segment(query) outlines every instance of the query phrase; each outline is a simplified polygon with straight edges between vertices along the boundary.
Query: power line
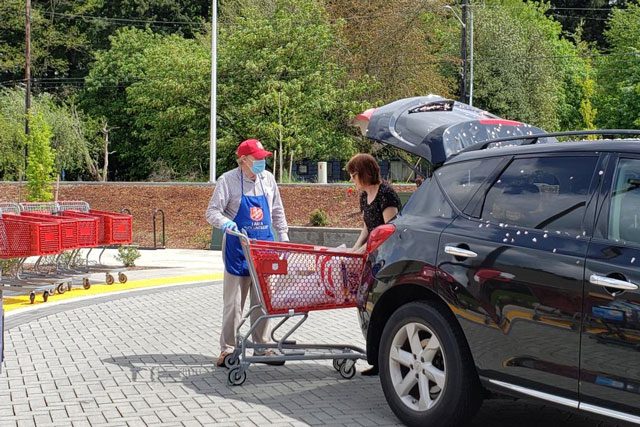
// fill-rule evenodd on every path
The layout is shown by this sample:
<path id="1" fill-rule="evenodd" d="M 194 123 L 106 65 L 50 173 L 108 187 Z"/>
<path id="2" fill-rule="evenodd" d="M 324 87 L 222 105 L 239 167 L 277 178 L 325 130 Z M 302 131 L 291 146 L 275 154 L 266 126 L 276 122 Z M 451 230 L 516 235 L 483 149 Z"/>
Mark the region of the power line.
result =
<path id="1" fill-rule="evenodd" d="M 77 14 L 71 14 L 48 11 L 42 11 L 43 14 L 53 16 L 74 19 L 94 20 L 103 21 L 111 23 L 134 24 L 161 25 L 170 25 L 177 26 L 181 25 L 190 26 L 203 26 L 205 22 L 189 21 L 172 21 L 150 20 L 139 19 L 121 18 L 114 18 L 101 16 Z"/>

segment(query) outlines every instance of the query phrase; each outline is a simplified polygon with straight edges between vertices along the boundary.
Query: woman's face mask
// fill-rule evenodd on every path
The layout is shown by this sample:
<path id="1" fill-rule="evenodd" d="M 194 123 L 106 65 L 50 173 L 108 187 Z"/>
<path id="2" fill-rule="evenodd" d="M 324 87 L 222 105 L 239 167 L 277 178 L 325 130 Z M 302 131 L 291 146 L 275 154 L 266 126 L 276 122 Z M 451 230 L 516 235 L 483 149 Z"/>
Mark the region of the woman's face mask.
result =
<path id="1" fill-rule="evenodd" d="M 264 160 L 254 160 L 252 164 L 251 170 L 254 174 L 258 174 L 264 171 L 266 167 L 266 160 L 262 159 Z"/>

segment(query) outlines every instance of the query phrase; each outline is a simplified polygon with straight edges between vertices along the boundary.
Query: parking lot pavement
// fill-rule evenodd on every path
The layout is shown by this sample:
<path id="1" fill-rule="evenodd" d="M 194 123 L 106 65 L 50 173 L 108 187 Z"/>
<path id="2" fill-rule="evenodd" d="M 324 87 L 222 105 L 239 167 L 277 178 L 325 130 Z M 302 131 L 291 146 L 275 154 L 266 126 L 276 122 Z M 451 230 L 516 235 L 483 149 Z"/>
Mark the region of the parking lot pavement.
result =
<path id="1" fill-rule="evenodd" d="M 226 385 L 226 370 L 214 367 L 221 316 L 222 296 L 219 282 L 144 290 L 47 307 L 7 318 L 7 341 L 5 369 L 0 376 L 0 426 L 166 426 L 339 425 L 399 425 L 386 403 L 378 379 L 358 375 L 350 380 L 342 379 L 329 362 L 289 362 L 283 367 L 252 365 L 244 386 L 232 387 Z M 478 426 L 537 426 L 541 425 L 588 426 L 608 425 L 594 419 L 527 402 L 490 401 L 485 403 L 473 425 Z M 298 341 L 364 345 L 354 310 L 314 312 L 296 335 Z M 358 370 L 364 369 L 367 365 L 359 361 Z"/>

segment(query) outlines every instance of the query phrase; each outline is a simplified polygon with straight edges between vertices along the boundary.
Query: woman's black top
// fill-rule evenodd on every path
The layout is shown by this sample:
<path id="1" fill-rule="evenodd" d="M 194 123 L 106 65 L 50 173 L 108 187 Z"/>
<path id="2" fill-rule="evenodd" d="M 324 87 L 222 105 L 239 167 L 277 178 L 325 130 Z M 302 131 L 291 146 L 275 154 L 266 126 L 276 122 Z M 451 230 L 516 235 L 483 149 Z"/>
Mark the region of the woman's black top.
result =
<path id="1" fill-rule="evenodd" d="M 369 233 L 375 228 L 385 223 L 383 215 L 384 210 L 389 207 L 396 207 L 399 211 L 401 208 L 401 202 L 395 190 L 389 185 L 385 183 L 381 183 L 376 196 L 371 204 L 367 204 L 367 192 L 362 192 L 360 196 L 360 207 L 363 214 L 364 221 Z"/>

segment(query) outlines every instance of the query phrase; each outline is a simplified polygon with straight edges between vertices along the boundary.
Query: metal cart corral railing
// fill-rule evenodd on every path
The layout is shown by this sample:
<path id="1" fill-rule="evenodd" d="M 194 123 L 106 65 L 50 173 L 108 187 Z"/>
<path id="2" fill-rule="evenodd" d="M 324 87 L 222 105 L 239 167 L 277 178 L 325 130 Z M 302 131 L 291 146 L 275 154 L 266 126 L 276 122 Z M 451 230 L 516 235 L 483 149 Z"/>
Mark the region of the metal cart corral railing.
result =
<path id="1" fill-rule="evenodd" d="M 284 242 L 270 242 L 251 240 L 243 233 L 228 231 L 227 233 L 240 239 L 249 268 L 253 289 L 257 296 L 259 304 L 252 306 L 242 320 L 237 330 L 237 345 L 233 353 L 225 358 L 225 365 L 229 368 L 228 381 L 229 385 L 242 385 L 246 379 L 246 371 L 252 363 L 312 360 L 333 360 L 333 367 L 345 378 L 352 378 L 355 374 L 355 361 L 366 358 L 365 350 L 348 344 L 300 344 L 290 339 L 293 334 L 307 319 L 311 311 L 356 307 L 357 290 L 364 262 L 364 254 L 335 250 L 330 248 Z M 272 330 L 270 343 L 256 343 L 250 340 L 251 334 L 261 322 L 266 322 L 272 319 L 280 319 Z M 255 310 L 261 314 L 246 333 L 242 333 L 241 328 Z M 254 350 L 252 356 L 247 353 L 248 349 Z M 264 353 L 271 348 L 272 354 Z"/>

